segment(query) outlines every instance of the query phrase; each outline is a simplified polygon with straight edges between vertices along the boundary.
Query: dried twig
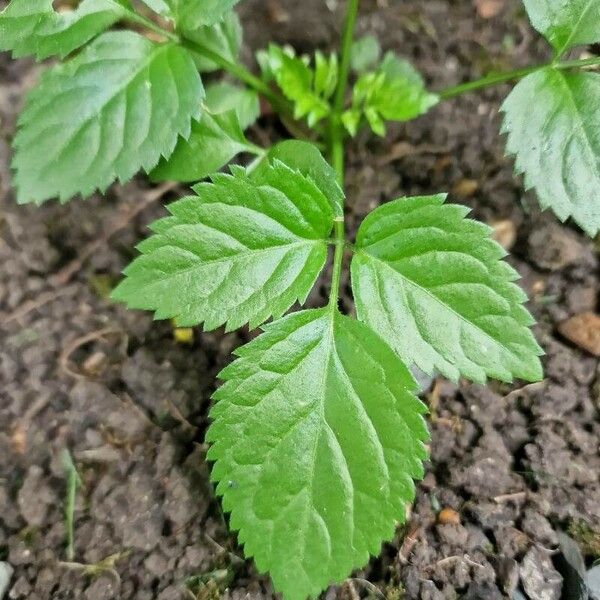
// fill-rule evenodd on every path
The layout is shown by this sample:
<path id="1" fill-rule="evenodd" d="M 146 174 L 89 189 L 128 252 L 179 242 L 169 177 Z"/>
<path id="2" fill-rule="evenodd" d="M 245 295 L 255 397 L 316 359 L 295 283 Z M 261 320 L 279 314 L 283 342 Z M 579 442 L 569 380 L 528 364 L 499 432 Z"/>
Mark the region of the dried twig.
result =
<path id="1" fill-rule="evenodd" d="M 181 424 L 184 428 L 189 429 L 193 432 L 198 431 L 198 428 L 185 418 L 177 406 L 173 402 L 170 398 L 166 398 L 166 402 L 168 410 L 172 417 Z"/>
<path id="2" fill-rule="evenodd" d="M 416 526 L 407 533 L 403 540 L 402 544 L 399 550 L 397 558 L 400 563 L 405 564 L 408 562 L 408 558 L 418 540 L 421 530 L 421 526 Z"/>
<path id="3" fill-rule="evenodd" d="M 371 594 L 382 600 L 385 600 L 385 596 L 381 590 L 372 583 L 362 578 L 356 578 L 356 577 L 349 580 L 359 585 L 366 590 Z"/>
<path id="4" fill-rule="evenodd" d="M 385 166 L 400 159 L 410 156 L 426 154 L 439 155 L 449 154 L 451 150 L 447 147 L 425 144 L 416 146 L 404 141 L 394 144 L 389 152 L 378 160 L 378 164 L 381 166 Z"/>
<path id="5" fill-rule="evenodd" d="M 70 358 L 75 351 L 84 345 L 92 341 L 103 338 L 110 335 L 121 335 L 124 339 L 124 345 L 128 343 L 128 338 L 123 330 L 109 327 L 98 330 L 77 338 L 66 347 L 61 354 L 58 361 L 61 369 L 67 374 L 77 379 L 86 379 L 86 377 L 80 373 L 73 370 L 70 366 Z"/>
<path id="6" fill-rule="evenodd" d="M 528 384 L 518 389 L 512 391 L 507 394 L 503 399 L 505 401 L 511 401 L 517 396 L 524 392 L 535 392 L 539 390 L 543 389 L 547 382 L 541 381 Z"/>
<path id="7" fill-rule="evenodd" d="M 232 566 L 243 566 L 245 563 L 244 559 L 243 559 L 234 553 L 229 551 L 212 538 L 208 533 L 204 532 L 203 536 L 216 550 L 224 555 L 228 556 Z"/>
<path id="8" fill-rule="evenodd" d="M 73 291 L 74 287 L 65 287 L 60 289 L 47 291 L 39 295 L 35 298 L 22 303 L 16 310 L 0 319 L 0 325 L 4 326 L 14 321 L 18 321 L 31 312 L 68 294 Z"/>
<path id="9" fill-rule="evenodd" d="M 360 600 L 360 596 L 357 591 L 354 585 L 354 580 L 352 579 L 348 579 L 344 582 L 343 587 L 347 592 L 350 599 L 351 600 Z"/>
<path id="10" fill-rule="evenodd" d="M 496 496 L 492 499 L 497 503 L 504 503 L 513 501 L 516 502 L 525 501 L 527 498 L 527 491 L 518 492 L 509 494 L 505 494 Z"/>
<path id="11" fill-rule="evenodd" d="M 106 244 L 111 237 L 124 228 L 138 215 L 150 205 L 162 198 L 163 196 L 177 187 L 179 183 L 173 182 L 168 182 L 145 193 L 142 201 L 136 204 L 128 210 L 117 216 L 100 237 L 92 241 L 79 252 L 76 258 L 50 277 L 50 283 L 57 287 L 65 285 L 80 270 L 87 260 L 93 256 L 96 252 Z"/>
<path id="12" fill-rule="evenodd" d="M 485 568 L 483 564 L 478 563 L 470 558 L 468 554 L 462 555 L 455 555 L 443 558 L 435 563 L 429 565 L 424 568 L 427 569 L 434 569 L 438 567 L 443 566 L 450 563 L 460 561 L 464 562 L 471 566 L 479 568 Z"/>

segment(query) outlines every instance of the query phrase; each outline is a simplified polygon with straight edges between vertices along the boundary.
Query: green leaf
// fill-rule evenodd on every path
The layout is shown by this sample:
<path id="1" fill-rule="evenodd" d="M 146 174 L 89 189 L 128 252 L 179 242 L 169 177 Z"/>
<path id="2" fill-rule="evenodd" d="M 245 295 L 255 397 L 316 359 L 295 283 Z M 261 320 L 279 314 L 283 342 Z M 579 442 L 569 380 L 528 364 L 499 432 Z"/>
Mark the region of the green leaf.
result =
<path id="1" fill-rule="evenodd" d="M 381 54 L 381 47 L 377 38 L 372 35 L 366 35 L 354 41 L 351 51 L 351 65 L 353 70 L 358 73 L 363 73 L 374 66 L 380 60 Z"/>
<path id="2" fill-rule="evenodd" d="M 517 84 L 500 109 L 504 112 L 503 133 L 507 133 L 507 152 L 516 156 L 516 171 L 524 174 L 526 188 L 535 188 L 542 209 L 551 208 L 562 222 L 571 217 L 589 236 L 595 236 L 600 230 L 600 127 L 598 123 L 598 109 L 600 105 L 600 75 L 588 72 L 570 72 L 552 69 L 544 69 L 530 75 Z M 535 111 L 530 109 L 535 102 Z"/>
<path id="3" fill-rule="evenodd" d="M 376 72 L 366 73 L 359 78 L 354 87 L 352 106 L 342 117 L 342 121 L 351 135 L 355 135 L 358 128 L 357 113 L 362 112 L 365 116 L 373 131 L 379 135 L 384 135 L 385 131 L 384 121 L 405 121 L 413 119 L 425 113 L 439 101 L 439 97 L 427 91 L 420 75 L 408 62 L 399 59 L 392 53 L 387 53 L 384 59 Z"/>
<path id="4" fill-rule="evenodd" d="M 339 68 L 338 59 L 336 54 L 331 54 L 327 59 L 319 50 L 315 54 L 314 89 L 315 93 L 326 100 L 332 97 L 336 89 L 339 75 Z"/>
<path id="5" fill-rule="evenodd" d="M 163 16 L 167 18 L 171 16 L 171 9 L 168 3 L 164 0 L 140 0 L 150 9 L 158 14 Z"/>
<path id="6" fill-rule="evenodd" d="M 357 135 L 360 124 L 362 117 L 362 112 L 359 108 L 354 108 L 345 111 L 342 115 L 341 119 L 342 123 L 346 129 L 353 137 Z"/>
<path id="7" fill-rule="evenodd" d="M 129 307 L 154 311 L 159 319 L 174 318 L 179 326 L 190 326 L 204 322 L 205 329 L 210 330 L 226 324 L 229 331 L 249 322 L 253 328 L 271 317 L 279 317 L 296 302 L 305 300 L 324 264 L 327 254 L 327 240 L 332 228 L 333 216 L 329 201 L 309 179 L 279 162 L 263 172 L 260 183 L 244 177 L 243 170 L 235 170 L 233 175 L 214 175 L 212 183 L 202 183 L 194 188 L 198 196 L 182 199 L 168 207 L 172 215 L 155 223 L 152 227 L 155 234 L 138 246 L 142 254 L 125 270 L 126 278 L 113 293 L 113 298 L 126 303 Z"/>
<path id="8" fill-rule="evenodd" d="M 437 95 L 430 93 L 426 90 L 421 75 L 406 61 L 398 59 L 391 51 L 385 57 L 378 71 L 385 76 L 383 84 L 380 89 L 376 90 L 369 104 L 379 112 L 384 119 L 396 121 L 406 121 L 423 114 L 438 103 L 439 99 Z"/>
<path id="9" fill-rule="evenodd" d="M 261 169 L 268 169 L 270 164 L 279 161 L 296 170 L 306 177 L 311 179 L 330 202 L 335 216 L 343 216 L 344 193 L 338 183 L 334 169 L 330 165 L 324 158 L 318 148 L 309 142 L 297 140 L 287 140 L 277 144 L 268 150 L 266 158 L 256 170 L 254 175 L 254 179 L 261 178 Z"/>
<path id="10" fill-rule="evenodd" d="M 296 57 L 291 49 L 284 48 L 271 44 L 267 51 L 258 52 L 257 57 L 265 78 L 274 78 L 286 98 L 294 103 L 294 118 L 299 119 L 306 117 L 311 127 L 329 115 L 332 110 L 328 100 L 337 83 L 337 58 L 333 56 L 328 60 L 321 56 L 315 59 L 318 63 L 318 77 L 308 64 L 308 59 Z"/>
<path id="11" fill-rule="evenodd" d="M 470 209 L 461 205 L 444 204 L 445 195 L 400 199 L 381 206 L 371 213 L 360 226 L 356 242 L 356 253 L 352 262 L 352 284 L 359 319 L 365 322 L 395 349 L 403 360 L 431 374 L 436 370 L 453 381 L 462 376 L 480 383 L 485 382 L 487 375 L 507 382 L 517 377 L 527 380 L 538 380 L 543 376 L 538 356 L 542 353 L 529 328 L 534 320 L 522 305 L 527 296 L 514 282 L 518 277 L 516 271 L 502 260 L 506 253 L 489 235 L 491 230 L 484 224 L 465 218 Z"/>
<path id="12" fill-rule="evenodd" d="M 234 12 L 230 12 L 219 22 L 211 26 L 203 26 L 195 27 L 190 23 L 183 21 L 179 29 L 184 32 L 187 38 L 200 44 L 219 55 L 229 62 L 237 62 L 243 39 L 242 27 L 238 17 Z M 202 72 L 211 72 L 221 69 L 212 60 L 194 53 L 194 59 L 198 68 Z"/>
<path id="13" fill-rule="evenodd" d="M 168 159 L 163 159 L 151 174 L 152 181 L 171 181 L 192 182 L 199 181 L 214 173 L 230 162 L 237 155 L 244 152 L 256 152 L 255 148 L 245 137 L 240 127 L 236 112 L 231 110 L 219 115 L 212 115 L 207 112 L 202 113 L 200 122 L 193 122 L 191 133 L 188 139 L 180 138 L 175 150 Z"/>
<path id="14" fill-rule="evenodd" d="M 224 18 L 240 0 L 167 0 L 179 29 L 180 25 L 189 31 L 204 26 L 213 26 Z"/>
<path id="15" fill-rule="evenodd" d="M 227 82 L 209 84 L 206 88 L 206 96 L 205 103 L 211 113 L 216 114 L 221 114 L 233 110 L 236 112 L 241 128 L 244 130 L 254 124 L 259 116 L 260 112 L 260 108 L 259 99 L 257 93 L 252 90 L 231 84 Z"/>
<path id="16" fill-rule="evenodd" d="M 600 41 L 600 0 L 523 0 L 533 27 L 543 35 L 551 44 L 559 56 L 572 47 L 579 45 L 586 45 Z"/>
<path id="17" fill-rule="evenodd" d="M 124 16 L 127 11 L 119 4 L 111 0 L 83 0 L 75 10 L 57 13 L 53 8 L 53 0 L 12 0 L 4 11 L 0 12 L 0 51 L 12 51 L 14 58 L 30 55 L 34 55 L 37 59 L 43 59 L 53 55 L 64 57 L 85 44 Z"/>
<path id="18" fill-rule="evenodd" d="M 315 596 L 330 583 L 342 581 L 355 568 L 366 564 L 370 554 L 379 555 L 382 541 L 393 538 L 396 523 L 405 521 L 405 506 L 415 498 L 414 480 L 422 477 L 428 434 L 423 415 L 427 409 L 416 397 L 417 384 L 393 351 L 365 325 L 329 309 L 301 311 L 267 326 L 264 333 L 235 353 L 240 357 L 219 375 L 227 382 L 214 394 L 216 403 L 210 414 L 214 421 L 205 437 L 212 444 L 207 457 L 215 462 L 212 473 L 225 510 L 231 513 L 230 527 L 237 529 L 247 557 L 253 556 L 258 570 L 270 572 L 275 588 L 283 593 L 284 600 L 302 600 Z"/>
<path id="19" fill-rule="evenodd" d="M 189 136 L 193 116 L 198 117 L 204 92 L 199 76 L 188 53 L 177 45 L 169 44 L 158 45 L 133 32 L 121 31 L 104 33 L 73 59 L 44 73 L 40 83 L 29 95 L 19 122 L 19 130 L 14 143 L 16 153 L 13 163 L 19 202 L 38 202 L 57 196 L 64 202 L 75 194 L 89 195 L 98 189 L 103 190 L 116 179 L 127 182 L 139 169 L 151 170 L 162 156 L 169 156 L 174 149 L 179 135 Z"/>
<path id="20" fill-rule="evenodd" d="M 206 108 L 199 122 L 192 123 L 192 130 L 188 139 L 180 138 L 174 151 L 168 159 L 163 159 L 151 175 L 153 181 L 175 181 L 190 182 L 199 181 L 219 170 L 239 154 L 245 152 L 260 154 L 261 150 L 247 140 L 242 131 L 256 120 L 259 112 L 259 102 L 257 94 L 251 90 L 223 82 L 209 85 L 206 89 Z"/>

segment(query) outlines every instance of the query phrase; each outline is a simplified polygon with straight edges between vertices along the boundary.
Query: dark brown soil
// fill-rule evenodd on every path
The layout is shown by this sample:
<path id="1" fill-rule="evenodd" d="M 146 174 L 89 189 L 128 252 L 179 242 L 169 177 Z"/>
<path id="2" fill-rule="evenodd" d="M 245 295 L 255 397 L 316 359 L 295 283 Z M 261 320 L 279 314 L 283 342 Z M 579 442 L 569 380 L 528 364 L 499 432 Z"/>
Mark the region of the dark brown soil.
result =
<path id="1" fill-rule="evenodd" d="M 194 332 L 193 344 L 175 343 L 170 323 L 153 323 L 150 315 L 127 311 L 106 299 L 106 293 L 133 254 L 132 246 L 146 235 L 145 225 L 163 212 L 159 202 L 148 202 L 149 186 L 142 180 L 110 190 L 107 197 L 37 208 L 16 206 L 9 186 L 9 146 L 23 93 L 35 80 L 36 68 L 27 61 L 12 62 L 4 55 L 0 63 L 0 559 L 15 568 L 7 598 L 104 600 L 108 599 L 169 600 L 199 598 L 272 599 L 271 583 L 243 559 L 208 481 L 203 434 L 216 374 L 228 362 L 231 350 L 248 339 L 248 331 L 230 334 Z M 443 103 L 427 117 L 392 129 L 386 141 L 361 136 L 350 150 L 347 179 L 351 228 L 375 205 L 401 195 L 450 191 L 454 200 L 471 205 L 477 218 L 516 227 L 513 258 L 539 323 L 535 331 L 546 352 L 546 382 L 528 387 L 437 382 L 426 399 L 431 404 L 432 456 L 409 523 L 355 579 L 325 592 L 324 599 L 374 597 L 365 581 L 372 582 L 391 599 L 495 599 L 510 595 L 519 584 L 531 600 L 558 600 L 562 582 L 552 563 L 557 531 L 570 529 L 591 562 L 600 545 L 592 530 L 600 530 L 600 485 L 598 360 L 562 340 L 555 330 L 559 322 L 572 315 L 597 308 L 598 258 L 594 245 L 576 230 L 556 224 L 551 215 L 540 215 L 504 156 L 497 109 L 508 88 L 500 88 Z M 518 0 L 500 0 L 501 13 L 489 20 L 479 17 L 471 0 L 363 0 L 359 29 L 379 36 L 385 47 L 413 60 L 436 90 L 492 70 L 546 59 L 545 46 L 528 27 Z M 338 37 L 342 3 L 335 0 L 247 0 L 241 5 L 250 47 L 257 48 L 272 40 L 292 43 L 301 50 L 332 47 Z M 75 509 L 75 562 L 90 566 L 111 557 L 109 568 L 99 574 L 66 561 L 64 511 L 66 480 L 61 455 L 69 449 L 83 478 Z M 126 225 L 92 251 L 69 279 L 64 268 L 119 221 Z M 268 117 L 252 133 L 259 139 L 274 139 L 282 133 Z M 314 305 L 326 293 L 325 284 L 310 299 Z M 177 188 L 164 196 L 164 202 L 184 193 Z M 131 220 L 129 214 L 147 200 L 147 206 Z M 443 513 L 447 523 L 439 523 L 440 508 L 454 509 Z M 347 288 L 344 306 L 352 310 Z"/>

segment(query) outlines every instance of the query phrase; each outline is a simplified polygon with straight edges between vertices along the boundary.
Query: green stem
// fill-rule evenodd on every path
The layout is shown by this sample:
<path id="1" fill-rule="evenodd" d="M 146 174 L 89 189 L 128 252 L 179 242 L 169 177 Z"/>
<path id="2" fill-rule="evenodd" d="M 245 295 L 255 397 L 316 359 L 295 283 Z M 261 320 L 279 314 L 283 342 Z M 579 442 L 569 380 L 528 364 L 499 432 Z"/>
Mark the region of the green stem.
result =
<path id="1" fill-rule="evenodd" d="M 242 65 L 230 61 L 211 49 L 198 42 L 183 38 L 180 43 L 189 50 L 209 60 L 238 79 L 246 84 L 267 99 L 276 111 L 282 114 L 291 114 L 291 109 L 287 100 L 275 92 L 263 81 L 254 75 Z"/>
<path id="2" fill-rule="evenodd" d="M 344 132 L 341 117 L 343 111 L 350 70 L 351 51 L 358 12 L 359 0 L 348 0 L 346 15 L 344 23 L 340 54 L 341 59 L 339 77 L 334 100 L 332 113 L 330 117 L 329 126 L 330 159 L 339 184 L 343 189 L 345 176 L 344 139 Z M 334 239 L 335 247 L 331 288 L 329 300 L 329 305 L 332 310 L 337 310 L 339 299 L 339 292 L 344 251 L 345 247 L 345 228 L 343 208 L 341 214 L 335 215 L 334 224 Z"/>
<path id="3" fill-rule="evenodd" d="M 345 176 L 345 166 L 344 153 L 343 138 L 339 134 L 339 128 L 335 122 L 332 122 L 330 143 L 331 146 L 330 151 L 330 161 L 334 169 L 338 183 L 343 189 Z"/>
<path id="4" fill-rule="evenodd" d="M 530 74 L 545 68 L 551 68 L 562 70 L 591 66 L 600 65 L 600 57 L 595 57 L 591 58 L 559 62 L 553 62 L 541 64 L 490 75 L 480 79 L 450 87 L 437 93 L 443 99 L 447 99 L 455 97 L 468 92 L 511 81 L 519 80 Z"/>
<path id="5" fill-rule="evenodd" d="M 341 58 L 338 84 L 334 100 L 333 111 L 340 116 L 343 111 L 346 91 L 350 69 L 351 59 L 351 50 L 353 42 L 354 32 L 358 11 L 359 0 L 348 0 L 347 11 L 343 28 L 342 41 L 340 53 Z"/>
<path id="6" fill-rule="evenodd" d="M 331 286 L 329 301 L 329 306 L 331 310 L 336 310 L 338 306 L 342 266 L 345 244 L 345 230 L 344 217 L 340 216 L 334 218 L 334 241 L 335 247 Z"/>
<path id="7" fill-rule="evenodd" d="M 213 62 L 221 68 L 249 86 L 264 97 L 280 115 L 294 116 L 291 106 L 285 98 L 274 91 L 263 81 L 254 75 L 242 65 L 229 61 L 216 52 L 200 43 L 180 36 L 159 26 L 151 20 L 126 8 L 127 12 L 125 20 L 142 26 L 153 32 L 179 44 L 191 51 Z M 303 138 L 308 137 L 298 129 L 299 137 Z"/>

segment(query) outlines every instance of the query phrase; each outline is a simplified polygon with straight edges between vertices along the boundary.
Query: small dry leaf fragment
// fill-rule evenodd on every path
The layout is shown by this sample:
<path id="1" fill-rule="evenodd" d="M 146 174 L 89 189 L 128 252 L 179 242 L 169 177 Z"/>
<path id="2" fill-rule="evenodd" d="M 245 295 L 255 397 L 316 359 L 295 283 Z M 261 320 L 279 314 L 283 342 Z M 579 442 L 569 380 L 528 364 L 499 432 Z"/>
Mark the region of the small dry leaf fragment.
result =
<path id="1" fill-rule="evenodd" d="M 466 178 L 463 178 L 454 184 L 452 191 L 453 194 L 462 198 L 467 198 L 473 196 L 477 191 L 479 187 L 479 183 L 475 180 Z"/>
<path id="2" fill-rule="evenodd" d="M 194 341 L 194 332 L 192 328 L 175 328 L 173 331 L 173 336 L 176 343 L 181 344 L 192 344 Z"/>
<path id="3" fill-rule="evenodd" d="M 284 24 L 290 22 L 290 17 L 289 13 L 285 10 L 278 0 L 271 0 L 267 2 L 267 9 L 269 17 L 270 22 L 274 24 Z"/>
<path id="4" fill-rule="evenodd" d="M 493 230 L 492 236 L 504 249 L 509 250 L 513 247 L 516 240 L 516 228 L 514 222 L 509 219 L 497 221 L 491 223 Z"/>
<path id="5" fill-rule="evenodd" d="M 475 4 L 478 15 L 482 18 L 487 19 L 492 18 L 500 14 L 500 13 L 504 7 L 504 0 L 475 0 Z"/>
<path id="6" fill-rule="evenodd" d="M 107 357 L 105 353 L 100 351 L 96 351 L 87 358 L 82 365 L 82 369 L 85 374 L 89 376 L 96 376 L 104 369 L 108 362 Z"/>
<path id="7" fill-rule="evenodd" d="M 10 441 L 13 452 L 17 454 L 22 455 L 26 453 L 27 447 L 27 435 L 25 430 L 23 426 L 18 422 L 14 427 L 10 437 Z"/>
<path id="8" fill-rule="evenodd" d="M 558 328 L 561 335 L 579 347 L 587 351 L 597 357 L 600 357 L 600 316 L 592 312 L 585 312 L 578 315 L 576 315 L 561 323 Z"/>
<path id="9" fill-rule="evenodd" d="M 458 512 L 451 508 L 445 506 L 438 514 L 438 522 L 441 524 L 445 524 L 460 525 L 460 516 Z"/>

